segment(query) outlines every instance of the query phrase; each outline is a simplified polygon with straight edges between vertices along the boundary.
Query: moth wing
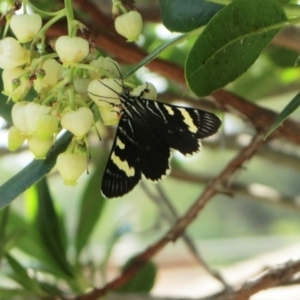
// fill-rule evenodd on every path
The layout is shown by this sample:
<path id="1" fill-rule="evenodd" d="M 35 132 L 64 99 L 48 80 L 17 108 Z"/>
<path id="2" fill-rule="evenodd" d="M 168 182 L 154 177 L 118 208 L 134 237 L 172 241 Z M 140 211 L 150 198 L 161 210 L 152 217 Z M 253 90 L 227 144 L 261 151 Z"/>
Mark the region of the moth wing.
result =
<path id="1" fill-rule="evenodd" d="M 134 123 L 135 127 L 135 131 L 138 142 L 138 149 L 140 161 L 140 169 L 146 178 L 154 182 L 158 181 L 170 173 L 170 165 L 169 163 L 171 154 L 171 150 L 165 140 L 161 139 L 160 135 L 153 131 L 151 122 L 138 122 L 138 121 Z"/>
<path id="2" fill-rule="evenodd" d="M 139 164 L 140 159 L 138 145 L 132 125 L 130 120 L 124 117 L 124 114 L 120 120 L 109 158 L 103 175 L 101 191 L 104 196 L 108 198 L 118 197 L 122 196 L 132 190 L 137 185 L 141 178 L 141 172 Z"/>
<path id="3" fill-rule="evenodd" d="M 144 99 L 145 103 L 148 108 L 146 118 L 151 125 L 152 131 L 156 133 L 169 147 L 180 152 L 185 155 L 190 155 L 198 152 L 201 148 L 201 139 L 216 133 L 221 124 L 220 119 L 214 114 L 209 112 L 191 108 L 166 104 L 159 102 Z"/>

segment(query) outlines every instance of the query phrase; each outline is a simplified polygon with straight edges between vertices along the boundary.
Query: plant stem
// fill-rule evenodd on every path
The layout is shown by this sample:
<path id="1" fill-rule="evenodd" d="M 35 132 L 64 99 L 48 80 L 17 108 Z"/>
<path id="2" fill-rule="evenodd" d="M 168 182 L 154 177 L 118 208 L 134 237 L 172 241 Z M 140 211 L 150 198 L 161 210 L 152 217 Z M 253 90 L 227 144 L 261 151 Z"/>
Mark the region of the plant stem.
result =
<path id="1" fill-rule="evenodd" d="M 74 13 L 73 14 L 72 0 L 64 0 L 65 6 L 65 11 L 67 19 L 68 27 L 68 35 L 71 37 L 73 37 L 74 34 L 73 29 Z"/>

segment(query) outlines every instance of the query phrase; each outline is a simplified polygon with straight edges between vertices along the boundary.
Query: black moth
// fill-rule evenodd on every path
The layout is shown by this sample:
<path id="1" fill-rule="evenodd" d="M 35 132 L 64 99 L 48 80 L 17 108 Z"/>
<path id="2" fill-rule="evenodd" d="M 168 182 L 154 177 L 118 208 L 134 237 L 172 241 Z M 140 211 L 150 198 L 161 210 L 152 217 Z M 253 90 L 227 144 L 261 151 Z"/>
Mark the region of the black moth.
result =
<path id="1" fill-rule="evenodd" d="M 176 150 L 185 155 L 192 155 L 199 151 L 201 147 L 201 139 L 209 136 L 215 133 L 221 125 L 220 119 L 212 113 L 196 109 L 172 105 L 146 99 L 143 97 L 147 90 L 146 88 L 139 96 L 130 95 L 128 88 L 123 85 L 123 93 L 118 93 L 115 91 L 119 98 L 121 103 L 121 115 L 116 134 L 111 151 L 104 173 L 102 180 L 102 193 L 106 198 L 120 197 L 131 191 L 138 183 L 141 179 L 142 174 L 148 179 L 154 182 L 158 181 L 170 173 L 170 158 L 173 150 Z"/>

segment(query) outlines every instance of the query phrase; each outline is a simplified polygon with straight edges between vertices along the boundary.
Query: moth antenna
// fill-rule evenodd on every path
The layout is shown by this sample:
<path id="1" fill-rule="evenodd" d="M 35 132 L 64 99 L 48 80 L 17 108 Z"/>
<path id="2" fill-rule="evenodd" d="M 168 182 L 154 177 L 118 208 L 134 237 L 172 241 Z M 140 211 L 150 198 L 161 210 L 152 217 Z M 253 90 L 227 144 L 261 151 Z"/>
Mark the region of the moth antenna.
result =
<path id="1" fill-rule="evenodd" d="M 124 84 L 124 80 L 120 70 L 117 64 L 116 63 L 111 61 L 112 64 L 114 64 L 118 71 L 120 78 L 122 82 L 122 87 L 126 86 Z"/>
<path id="2" fill-rule="evenodd" d="M 118 85 L 122 87 L 123 90 L 126 95 L 129 95 L 129 91 L 128 87 L 124 84 L 124 80 L 120 70 L 117 64 L 113 62 L 110 62 L 115 65 L 118 71 L 120 78 L 122 84 L 121 84 L 115 80 L 115 81 Z"/>
<path id="3" fill-rule="evenodd" d="M 111 87 L 100 81 L 99 80 L 100 83 L 112 91 L 119 96 L 120 96 L 120 93 L 119 93 L 113 89 Z M 109 96 L 108 98 L 110 98 Z"/>

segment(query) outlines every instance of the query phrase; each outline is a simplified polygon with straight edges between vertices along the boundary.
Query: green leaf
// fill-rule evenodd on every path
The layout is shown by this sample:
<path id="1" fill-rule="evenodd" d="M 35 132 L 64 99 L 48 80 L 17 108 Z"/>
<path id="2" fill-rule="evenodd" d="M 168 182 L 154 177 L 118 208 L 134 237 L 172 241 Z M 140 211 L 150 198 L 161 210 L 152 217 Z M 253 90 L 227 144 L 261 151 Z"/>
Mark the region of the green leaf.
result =
<path id="1" fill-rule="evenodd" d="M 34 293 L 30 291 L 24 289 L 16 288 L 6 288 L 0 287 L 0 298 L 1 300 L 14 299 L 36 299 Z M 18 296 L 19 296 L 19 298 L 17 298 Z M 20 297 L 24 297 L 22 298 L 20 298 Z"/>
<path id="2" fill-rule="evenodd" d="M 80 214 L 77 226 L 75 243 L 77 258 L 81 251 L 87 243 L 96 223 L 97 223 L 102 211 L 105 204 L 106 199 L 101 195 L 100 189 L 100 185 L 106 163 L 106 160 L 102 159 L 97 165 L 97 166 L 93 173 L 90 177 L 90 179 L 82 196 L 79 211 Z"/>
<path id="3" fill-rule="evenodd" d="M 295 65 L 298 67 L 296 64 L 299 57 L 299 53 L 290 49 L 288 49 L 284 47 L 276 46 L 271 47 L 273 48 L 268 49 L 267 53 L 271 60 L 278 66 L 282 68 L 295 67 Z"/>
<path id="4" fill-rule="evenodd" d="M 269 129 L 266 135 L 266 137 L 269 135 L 289 117 L 300 105 L 300 91 L 289 103 L 282 111 L 277 117 L 274 122 Z"/>
<path id="5" fill-rule="evenodd" d="M 218 4 L 212 3 L 205 0 L 184 0 L 184 6 L 182 0 L 159 0 L 160 5 L 161 15 L 163 23 L 170 31 L 184 32 L 188 32 L 194 29 L 204 25 L 224 6 Z"/>
<path id="6" fill-rule="evenodd" d="M 231 82 L 246 71 L 255 61 L 261 52 L 278 32 L 280 28 L 284 26 L 287 19 L 283 10 L 273 0 L 236 0 L 226 7 L 213 17 L 195 43 L 187 59 L 186 64 L 185 74 L 187 82 L 192 91 L 199 96 L 204 96 L 209 94 Z"/>
<path id="7" fill-rule="evenodd" d="M 41 240 L 40 234 L 37 227 L 34 223 L 24 220 L 24 218 L 19 215 L 12 210 L 11 209 L 7 226 L 7 232 L 9 233 L 5 250 L 7 251 L 8 243 L 11 243 L 10 247 L 15 246 L 23 252 L 31 256 L 30 260 L 32 261 L 34 266 L 32 266 L 34 269 L 52 274 L 56 277 L 66 277 L 65 275 L 57 265 L 53 259 L 49 254 L 48 250 L 43 244 Z"/>
<path id="8" fill-rule="evenodd" d="M 66 251 L 63 239 L 64 234 L 62 226 L 58 216 L 55 210 L 54 205 L 48 186 L 47 182 L 45 177 L 36 184 L 38 199 L 38 210 L 36 222 L 41 235 L 41 238 L 49 253 L 53 258 L 54 260 L 65 274 L 73 278 L 73 272 L 72 268 L 68 262 L 66 258 Z"/>
<path id="9" fill-rule="evenodd" d="M 145 266 L 141 268 L 139 272 L 130 280 L 119 289 L 116 291 L 119 293 L 128 293 L 133 292 L 138 293 L 149 292 L 152 288 L 154 286 L 155 278 L 157 273 L 157 269 L 155 264 L 153 262 L 149 261 L 145 264 Z M 126 263 L 122 269 L 125 270 L 129 268 L 131 268 L 130 267 L 134 261 L 133 259 L 129 259 Z"/>
<path id="10" fill-rule="evenodd" d="M 20 264 L 15 258 L 8 254 L 6 256 L 7 260 L 13 271 L 13 273 L 9 276 L 13 279 L 26 289 L 30 291 L 32 291 L 39 294 L 39 295 L 43 295 L 43 293 L 39 286 L 39 285 L 36 280 L 32 279 L 27 273 L 27 269 Z"/>
<path id="11" fill-rule="evenodd" d="M 57 156 L 66 149 L 70 142 L 72 138 L 71 133 L 67 132 L 56 142 L 52 150 L 48 154 L 46 160 L 35 160 L 1 186 L 0 189 L 0 209 L 11 203 L 17 196 L 23 192 L 28 188 L 46 175 L 55 166 Z"/>

